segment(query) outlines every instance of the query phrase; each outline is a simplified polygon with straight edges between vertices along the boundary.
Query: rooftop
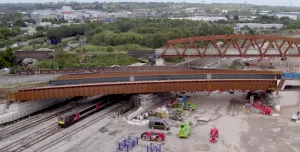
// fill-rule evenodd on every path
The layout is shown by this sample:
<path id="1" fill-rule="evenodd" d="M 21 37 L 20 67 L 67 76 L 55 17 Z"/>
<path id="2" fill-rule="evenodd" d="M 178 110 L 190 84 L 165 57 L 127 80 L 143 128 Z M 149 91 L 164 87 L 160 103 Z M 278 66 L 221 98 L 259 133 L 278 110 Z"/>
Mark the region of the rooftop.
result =
<path id="1" fill-rule="evenodd" d="M 273 14 L 290 14 L 294 15 L 297 14 L 295 15 L 300 15 L 300 12 L 277 12 Z"/>

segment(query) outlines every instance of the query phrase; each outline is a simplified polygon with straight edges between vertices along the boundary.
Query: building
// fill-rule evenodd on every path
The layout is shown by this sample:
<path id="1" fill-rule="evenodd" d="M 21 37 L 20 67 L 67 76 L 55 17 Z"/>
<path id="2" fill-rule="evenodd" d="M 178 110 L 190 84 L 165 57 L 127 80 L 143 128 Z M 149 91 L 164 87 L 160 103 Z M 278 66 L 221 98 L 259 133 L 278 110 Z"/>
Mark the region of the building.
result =
<path id="1" fill-rule="evenodd" d="M 38 21 L 37 26 L 46 27 L 48 27 L 52 25 L 52 23 L 50 22 L 39 22 Z"/>
<path id="2" fill-rule="evenodd" d="M 268 29 L 276 27 L 274 28 L 279 29 L 280 29 L 285 25 L 281 24 L 270 24 L 254 23 L 239 23 L 238 22 L 237 27 L 241 28 L 245 26 L 247 26 L 251 29 Z"/>
<path id="3" fill-rule="evenodd" d="M 37 21 L 40 21 L 44 19 L 61 19 L 63 18 L 63 14 L 61 12 L 54 10 L 36 10 L 31 13 L 31 18 Z"/>
<path id="4" fill-rule="evenodd" d="M 274 16 L 276 16 L 280 18 L 283 17 L 288 17 L 293 20 L 300 20 L 300 12 L 277 12 L 279 13 L 274 13 Z"/>
<path id="5" fill-rule="evenodd" d="M 225 17 L 217 17 L 203 16 L 195 16 L 193 17 L 189 17 L 175 18 L 170 18 L 173 19 L 186 19 L 195 20 L 210 21 L 212 22 L 220 20 L 227 20 L 227 18 Z"/>
<path id="6" fill-rule="evenodd" d="M 161 16 L 161 14 L 160 13 L 152 12 L 133 12 L 132 14 L 130 13 L 127 14 L 133 18 L 137 19 L 148 18 L 160 18 Z"/>

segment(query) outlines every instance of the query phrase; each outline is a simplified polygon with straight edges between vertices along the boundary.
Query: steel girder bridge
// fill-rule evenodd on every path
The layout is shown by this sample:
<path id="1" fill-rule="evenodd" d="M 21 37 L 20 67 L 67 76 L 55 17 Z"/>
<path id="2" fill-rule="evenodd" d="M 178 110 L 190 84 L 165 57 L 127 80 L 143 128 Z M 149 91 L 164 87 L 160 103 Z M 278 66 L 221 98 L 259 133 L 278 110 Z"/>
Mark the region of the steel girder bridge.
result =
<path id="1" fill-rule="evenodd" d="M 211 36 L 190 37 L 171 40 L 167 41 L 165 46 L 159 53 L 162 58 L 173 58 L 196 57 L 300 57 L 300 39 L 283 37 L 278 36 L 264 35 L 215 35 Z"/>

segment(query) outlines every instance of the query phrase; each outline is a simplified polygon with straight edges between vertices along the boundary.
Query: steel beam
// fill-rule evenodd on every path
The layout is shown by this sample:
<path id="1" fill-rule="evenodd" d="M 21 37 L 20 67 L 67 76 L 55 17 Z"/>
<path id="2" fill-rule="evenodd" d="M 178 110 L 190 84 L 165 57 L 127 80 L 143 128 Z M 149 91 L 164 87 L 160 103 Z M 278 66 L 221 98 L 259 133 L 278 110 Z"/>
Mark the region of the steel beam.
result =
<path id="1" fill-rule="evenodd" d="M 271 35 L 235 35 L 217 35 L 211 36 L 191 37 L 183 38 L 172 40 L 167 41 L 166 47 L 161 54 L 161 57 L 166 58 L 180 58 L 189 56 L 190 57 L 300 57 L 300 49 L 296 44 L 300 44 L 300 39 L 275 36 Z M 191 47 L 188 49 L 186 44 L 184 48 L 176 48 L 176 53 L 168 53 L 171 48 L 167 46 L 173 46 L 177 44 L 185 44 L 189 43 L 193 44 L 197 42 L 201 42 L 206 44 L 208 44 L 201 48 L 199 47 Z M 219 42 L 223 42 L 226 41 L 231 43 L 234 42 L 232 48 L 231 45 L 227 45 L 226 49 L 221 50 L 225 46 L 225 42 L 222 46 L 215 45 Z M 282 49 L 285 43 L 286 41 L 288 45 L 287 49 Z M 280 46 L 276 41 L 281 41 L 283 42 Z M 265 48 L 262 47 L 268 42 L 268 46 Z M 212 45 L 209 51 L 207 45 Z M 262 45 L 258 44 L 259 41 L 262 41 Z M 194 52 L 194 54 L 190 54 L 189 51 Z M 241 43 L 236 42 L 239 40 Z M 205 51 L 200 52 L 202 49 Z M 185 50 L 180 52 L 179 50 Z M 295 47 L 292 46 L 294 43 Z"/>
<path id="2" fill-rule="evenodd" d="M 80 96 L 92 96 L 97 95 L 118 94 L 141 93 L 161 92 L 180 91 L 194 91 L 217 90 L 275 90 L 277 87 L 277 80 L 261 79 L 253 80 L 243 79 L 238 80 L 174 80 L 156 81 L 134 82 L 125 82 L 103 83 L 92 84 L 76 85 L 57 86 L 51 87 L 43 87 L 28 89 L 19 90 L 19 92 L 7 94 L 7 101 L 15 101 L 38 100 L 45 99 L 60 98 Z"/>
<path id="3" fill-rule="evenodd" d="M 273 74 L 282 77 L 282 71 L 273 71 L 245 70 L 231 70 L 211 69 L 202 69 L 200 70 L 189 70 L 191 71 L 185 70 L 163 71 L 148 71 L 130 72 L 126 72 L 106 73 L 95 73 L 87 74 L 67 75 L 63 75 L 58 78 L 60 80 L 78 79 L 93 78 L 98 78 L 113 77 L 132 76 L 143 76 L 162 75 L 186 75 L 191 74 L 189 75 L 196 74 Z"/>

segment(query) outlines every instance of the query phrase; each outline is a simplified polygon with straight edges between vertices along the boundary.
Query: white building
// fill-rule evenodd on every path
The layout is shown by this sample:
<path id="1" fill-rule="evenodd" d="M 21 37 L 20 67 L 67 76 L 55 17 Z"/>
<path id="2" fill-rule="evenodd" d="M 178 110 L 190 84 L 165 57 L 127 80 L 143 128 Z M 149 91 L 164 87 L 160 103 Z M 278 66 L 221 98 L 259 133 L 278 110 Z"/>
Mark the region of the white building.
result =
<path id="1" fill-rule="evenodd" d="M 288 17 L 293 20 L 300 20 L 300 12 L 277 12 L 279 13 L 274 13 L 274 15 L 280 18 L 283 17 Z"/>
<path id="2" fill-rule="evenodd" d="M 59 19 L 63 18 L 63 14 L 61 12 L 54 10 L 36 10 L 31 13 L 31 18 L 37 21 L 41 21 L 43 19 Z"/>
<path id="3" fill-rule="evenodd" d="M 260 28 L 266 29 L 274 27 L 276 27 L 276 29 L 280 29 L 285 25 L 281 24 L 270 24 L 254 23 L 239 23 L 238 22 L 237 27 L 241 28 L 245 26 L 247 26 L 251 29 L 262 29 Z"/>
<path id="4" fill-rule="evenodd" d="M 77 18 L 78 17 L 74 14 L 64 14 L 64 20 L 71 21 L 72 20 L 76 20 Z"/>
<path id="5" fill-rule="evenodd" d="M 36 25 L 39 26 L 44 27 L 48 27 L 52 25 L 52 23 L 50 22 L 40 22 Z"/>
<path id="6" fill-rule="evenodd" d="M 185 19 L 196 20 L 209 21 L 213 21 L 211 22 L 215 21 L 222 20 L 227 20 L 227 18 L 225 17 L 216 17 L 202 16 L 193 16 L 195 17 L 190 17 L 176 18 L 170 18 L 173 19 Z"/>

